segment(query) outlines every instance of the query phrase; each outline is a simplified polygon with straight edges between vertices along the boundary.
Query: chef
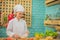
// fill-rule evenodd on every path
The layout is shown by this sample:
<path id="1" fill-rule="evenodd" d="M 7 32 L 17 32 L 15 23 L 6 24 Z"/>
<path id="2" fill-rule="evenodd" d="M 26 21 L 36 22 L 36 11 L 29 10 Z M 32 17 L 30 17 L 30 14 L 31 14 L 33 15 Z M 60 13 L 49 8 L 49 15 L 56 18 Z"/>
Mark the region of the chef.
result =
<path id="1" fill-rule="evenodd" d="M 13 37 L 18 38 L 19 37 L 24 38 L 28 37 L 28 31 L 26 23 L 26 21 L 22 19 L 24 12 L 24 7 L 21 5 L 20 4 L 16 5 L 13 9 L 14 9 L 15 18 L 13 18 L 13 19 L 9 21 L 8 26 L 6 32 L 9 37 Z"/>

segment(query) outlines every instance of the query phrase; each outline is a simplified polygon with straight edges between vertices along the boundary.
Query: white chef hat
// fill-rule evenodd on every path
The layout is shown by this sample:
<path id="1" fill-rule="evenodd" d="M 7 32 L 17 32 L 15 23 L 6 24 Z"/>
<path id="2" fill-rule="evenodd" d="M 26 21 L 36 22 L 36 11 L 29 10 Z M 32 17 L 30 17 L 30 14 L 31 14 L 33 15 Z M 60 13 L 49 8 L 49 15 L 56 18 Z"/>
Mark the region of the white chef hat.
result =
<path id="1" fill-rule="evenodd" d="M 15 6 L 14 9 L 14 14 L 19 11 L 22 12 L 24 12 L 24 7 L 21 5 L 19 4 Z"/>

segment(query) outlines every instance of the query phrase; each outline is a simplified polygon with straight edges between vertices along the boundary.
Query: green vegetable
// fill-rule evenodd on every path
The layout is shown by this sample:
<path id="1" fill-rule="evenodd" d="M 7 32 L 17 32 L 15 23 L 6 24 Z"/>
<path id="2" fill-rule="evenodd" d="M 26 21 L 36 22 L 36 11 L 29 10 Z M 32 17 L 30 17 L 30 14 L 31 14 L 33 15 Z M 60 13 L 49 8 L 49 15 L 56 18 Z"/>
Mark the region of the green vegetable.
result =
<path id="1" fill-rule="evenodd" d="M 50 30 L 48 31 L 46 31 L 45 36 L 50 36 L 55 37 L 59 34 L 58 33 Z"/>

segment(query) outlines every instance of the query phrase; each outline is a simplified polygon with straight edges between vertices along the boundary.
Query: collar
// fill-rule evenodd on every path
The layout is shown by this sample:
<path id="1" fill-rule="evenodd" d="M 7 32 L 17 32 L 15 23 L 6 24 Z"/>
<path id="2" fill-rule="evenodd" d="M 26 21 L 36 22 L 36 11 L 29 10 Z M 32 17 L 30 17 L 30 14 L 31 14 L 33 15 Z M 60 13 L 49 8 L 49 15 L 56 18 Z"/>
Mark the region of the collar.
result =
<path id="1" fill-rule="evenodd" d="M 15 16 L 15 20 L 18 21 L 22 21 L 22 19 L 20 19 L 18 20 Z"/>

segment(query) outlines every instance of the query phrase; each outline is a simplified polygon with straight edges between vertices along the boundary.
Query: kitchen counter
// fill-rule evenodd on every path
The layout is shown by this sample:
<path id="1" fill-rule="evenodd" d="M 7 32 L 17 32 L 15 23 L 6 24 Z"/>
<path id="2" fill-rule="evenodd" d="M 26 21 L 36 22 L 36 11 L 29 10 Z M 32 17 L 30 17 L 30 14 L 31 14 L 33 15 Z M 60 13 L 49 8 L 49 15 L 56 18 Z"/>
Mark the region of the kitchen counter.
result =
<path id="1" fill-rule="evenodd" d="M 28 39 L 24 38 L 26 39 L 16 39 L 19 40 L 31 40 L 33 39 Z M 6 40 L 6 38 L 0 38 L 0 40 Z M 60 39 L 53 39 L 56 40 L 60 40 Z M 17 40 L 13 38 L 12 40 Z M 42 40 L 46 40 L 44 39 L 39 39 Z"/>

